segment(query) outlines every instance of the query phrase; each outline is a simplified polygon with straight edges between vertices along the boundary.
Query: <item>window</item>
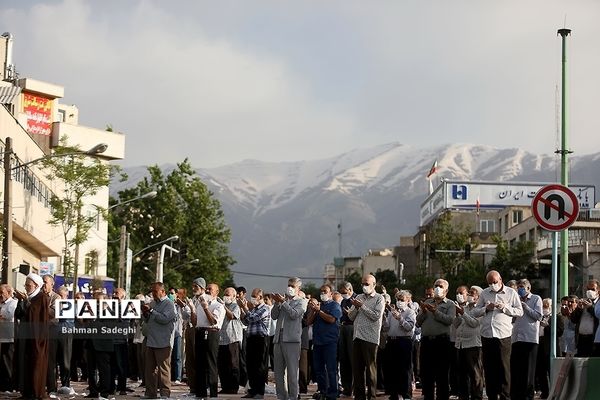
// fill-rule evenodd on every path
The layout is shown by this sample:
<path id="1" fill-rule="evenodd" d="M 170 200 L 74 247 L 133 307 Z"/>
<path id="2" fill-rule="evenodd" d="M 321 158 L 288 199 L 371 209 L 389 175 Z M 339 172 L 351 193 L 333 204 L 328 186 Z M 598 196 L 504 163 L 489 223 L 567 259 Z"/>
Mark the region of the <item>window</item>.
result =
<path id="1" fill-rule="evenodd" d="M 507 213 L 504 217 L 504 232 L 505 234 L 508 230 L 508 215 Z"/>
<path id="2" fill-rule="evenodd" d="M 514 210 L 513 213 L 513 224 L 518 224 L 522 222 L 523 218 L 523 211 L 521 210 Z"/>
<path id="3" fill-rule="evenodd" d="M 533 229 L 530 229 L 529 234 L 529 239 L 530 241 L 534 241 L 535 239 L 535 228 L 531 228 Z"/>
<path id="4" fill-rule="evenodd" d="M 519 235 L 519 242 L 525 242 L 526 240 L 526 233 L 522 233 L 524 234 Z"/>
<path id="5" fill-rule="evenodd" d="M 65 122 L 66 120 L 66 110 L 60 109 L 58 111 L 58 118 L 59 122 Z"/>
<path id="6" fill-rule="evenodd" d="M 481 220 L 480 223 L 480 232 L 485 233 L 491 233 L 495 232 L 495 221 L 493 220 Z"/>

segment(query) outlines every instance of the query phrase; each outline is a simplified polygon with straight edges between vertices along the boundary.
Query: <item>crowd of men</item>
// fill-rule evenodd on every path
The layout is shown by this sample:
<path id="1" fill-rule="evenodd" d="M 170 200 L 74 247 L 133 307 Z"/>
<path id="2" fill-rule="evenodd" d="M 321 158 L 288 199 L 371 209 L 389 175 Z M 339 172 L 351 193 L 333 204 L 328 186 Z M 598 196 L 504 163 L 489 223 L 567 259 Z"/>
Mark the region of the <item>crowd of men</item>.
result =
<path id="1" fill-rule="evenodd" d="M 161 282 L 153 283 L 150 294 L 136 296 L 142 301 L 142 318 L 131 320 L 87 320 L 55 319 L 55 300 L 68 298 L 69 291 L 61 286 L 55 293 L 53 276 L 27 275 L 24 292 L 17 291 L 6 284 L 0 285 L 0 392 L 21 392 L 23 399 L 43 399 L 56 394 L 74 395 L 71 382 L 84 380 L 88 384 L 87 398 L 103 399 L 133 391 L 126 384 L 131 378 L 145 388 L 145 398 L 170 398 L 172 385 L 187 383 L 191 397 L 205 399 L 243 392 L 243 398 L 263 399 L 270 369 L 274 372 L 276 397 L 282 400 L 297 400 L 312 379 L 319 389 L 313 398 L 332 400 L 337 398 L 374 399 L 383 391 L 391 400 L 412 399 L 414 387 L 421 386 L 424 400 L 465 399 L 482 399 L 485 391 L 488 399 L 533 399 L 536 389 L 544 399 L 549 393 L 550 320 L 553 310 L 552 301 L 531 293 L 531 283 L 526 279 L 504 283 L 498 271 L 491 271 L 485 276 L 489 287 L 459 286 L 451 297 L 447 280 L 438 279 L 426 290 L 422 301 L 413 301 L 410 291 L 395 288 L 390 296 L 382 286 L 377 287 L 374 275 L 364 275 L 359 294 L 348 281 L 336 288 L 323 284 L 318 299 L 302 293 L 300 278 L 290 278 L 284 293 L 265 293 L 257 287 L 247 296 L 246 289 L 229 287 L 224 290 L 202 278 L 193 279 L 190 297 L 185 289 L 167 288 Z M 600 356 L 599 282 L 590 279 L 584 299 L 569 295 L 561 300 L 557 328 L 561 353 L 584 357 Z M 84 335 L 70 334 L 67 328 L 107 326 L 132 328 L 133 334 L 128 336 Z M 118 287 L 112 295 L 114 299 L 125 300 L 126 292 Z M 106 298 L 105 293 L 93 293 L 96 299 Z"/>

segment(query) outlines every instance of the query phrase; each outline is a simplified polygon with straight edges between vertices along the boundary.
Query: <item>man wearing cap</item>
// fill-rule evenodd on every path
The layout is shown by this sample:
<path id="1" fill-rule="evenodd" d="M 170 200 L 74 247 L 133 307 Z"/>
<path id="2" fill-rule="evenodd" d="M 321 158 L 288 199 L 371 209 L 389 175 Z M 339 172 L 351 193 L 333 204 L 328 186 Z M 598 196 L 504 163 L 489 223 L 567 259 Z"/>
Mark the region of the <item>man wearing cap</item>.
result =
<path id="1" fill-rule="evenodd" d="M 15 290 L 15 296 L 19 301 L 14 316 L 21 321 L 21 327 L 25 344 L 24 363 L 22 372 L 24 379 L 23 390 L 22 394 L 24 398 L 44 398 L 48 395 L 45 390 L 48 366 L 48 347 L 49 297 L 42 292 L 43 280 L 38 274 L 30 273 L 27 277 L 25 283 L 25 293 Z"/>
<path id="2" fill-rule="evenodd" d="M 220 331 L 222 325 L 225 317 L 225 312 L 224 305 L 217 300 L 219 291 L 219 287 L 213 283 L 206 285 L 204 278 L 197 278 L 193 283 L 194 294 L 200 297 L 195 309 L 196 310 L 192 310 L 191 320 L 196 329 L 195 340 L 196 382 L 195 386 L 197 398 L 207 398 L 207 387 L 211 398 L 217 398 L 218 382 L 218 369 L 217 365 Z"/>

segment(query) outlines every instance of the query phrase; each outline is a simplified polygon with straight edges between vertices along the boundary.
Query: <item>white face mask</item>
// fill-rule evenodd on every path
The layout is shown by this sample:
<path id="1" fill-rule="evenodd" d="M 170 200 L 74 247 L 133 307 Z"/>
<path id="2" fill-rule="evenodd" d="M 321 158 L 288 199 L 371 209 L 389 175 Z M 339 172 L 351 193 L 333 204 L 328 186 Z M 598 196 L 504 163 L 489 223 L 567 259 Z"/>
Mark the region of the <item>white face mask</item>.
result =
<path id="1" fill-rule="evenodd" d="M 543 308 L 543 315 L 545 316 L 549 316 L 551 314 L 551 310 L 547 308 Z"/>
<path id="2" fill-rule="evenodd" d="M 456 300 L 459 304 L 463 304 L 465 301 L 464 297 L 462 293 L 458 293 L 456 296 Z"/>
<path id="3" fill-rule="evenodd" d="M 587 290 L 586 292 L 586 296 L 588 299 L 595 300 L 598 296 L 598 295 L 597 291 L 593 290 Z"/>
<path id="4" fill-rule="evenodd" d="M 322 302 L 325 302 L 330 300 L 329 295 L 327 294 L 322 293 L 321 295 L 320 293 L 320 298 Z"/>
<path id="5" fill-rule="evenodd" d="M 342 294 L 342 298 L 346 300 L 349 299 L 350 299 L 351 295 L 349 294 Z"/>
<path id="6" fill-rule="evenodd" d="M 435 287 L 434 292 L 434 297 L 442 298 L 444 295 L 444 289 L 440 287 Z"/>
<path id="7" fill-rule="evenodd" d="M 501 289 L 501 284 L 499 283 L 493 283 L 488 286 L 490 287 L 492 291 L 497 292 Z"/>
<path id="8" fill-rule="evenodd" d="M 294 287 L 289 287 L 288 285 L 286 292 L 287 296 L 292 297 L 294 297 L 296 295 L 296 291 Z"/>
<path id="9" fill-rule="evenodd" d="M 232 302 L 232 298 L 229 296 L 224 296 L 223 299 L 224 303 L 227 305 L 231 304 Z"/>
<path id="10" fill-rule="evenodd" d="M 259 304 L 259 300 L 255 297 L 251 297 L 250 300 L 250 301 L 253 305 L 257 305 Z"/>
<path id="11" fill-rule="evenodd" d="M 407 303 L 403 301 L 398 300 L 396 303 L 397 308 L 400 310 L 405 310 L 407 307 Z"/>
<path id="12" fill-rule="evenodd" d="M 363 285 L 363 293 L 368 295 L 371 294 L 372 290 L 373 290 L 371 286 L 369 285 Z"/>
<path id="13" fill-rule="evenodd" d="M 467 296 L 467 303 L 474 303 L 475 301 L 473 296 Z"/>
<path id="14" fill-rule="evenodd" d="M 206 302 L 208 302 L 212 301 L 212 296 L 206 293 L 202 294 L 202 296 Z"/>

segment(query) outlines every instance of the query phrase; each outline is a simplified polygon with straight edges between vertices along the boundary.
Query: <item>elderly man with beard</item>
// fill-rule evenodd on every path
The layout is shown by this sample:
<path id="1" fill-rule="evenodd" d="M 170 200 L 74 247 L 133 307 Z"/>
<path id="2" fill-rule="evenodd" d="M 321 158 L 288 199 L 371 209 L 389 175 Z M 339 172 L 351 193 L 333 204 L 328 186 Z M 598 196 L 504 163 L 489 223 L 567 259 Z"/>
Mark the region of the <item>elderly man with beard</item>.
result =
<path id="1" fill-rule="evenodd" d="M 449 398 L 449 389 L 450 327 L 456 316 L 455 303 L 446 298 L 449 284 L 445 279 L 439 279 L 434 282 L 434 289 L 433 298 L 427 299 L 421 303 L 421 311 L 417 317 L 417 325 L 421 327 L 422 334 L 420 354 L 421 374 L 421 380 L 423 387 L 424 400 L 434 400 L 434 392 L 437 392 L 435 398 L 442 400 Z"/>
<path id="2" fill-rule="evenodd" d="M 48 326 L 50 317 L 49 312 L 50 300 L 47 294 L 42 291 L 43 279 L 38 274 L 30 273 L 27 277 L 25 283 L 25 293 L 15 290 L 15 296 L 19 301 L 15 313 L 15 317 L 20 320 L 20 328 L 19 332 L 25 343 L 24 364 L 21 369 L 24 379 L 24 385 L 22 389 L 22 394 L 24 398 L 42 399 L 47 397 L 46 384 L 48 365 Z"/>

